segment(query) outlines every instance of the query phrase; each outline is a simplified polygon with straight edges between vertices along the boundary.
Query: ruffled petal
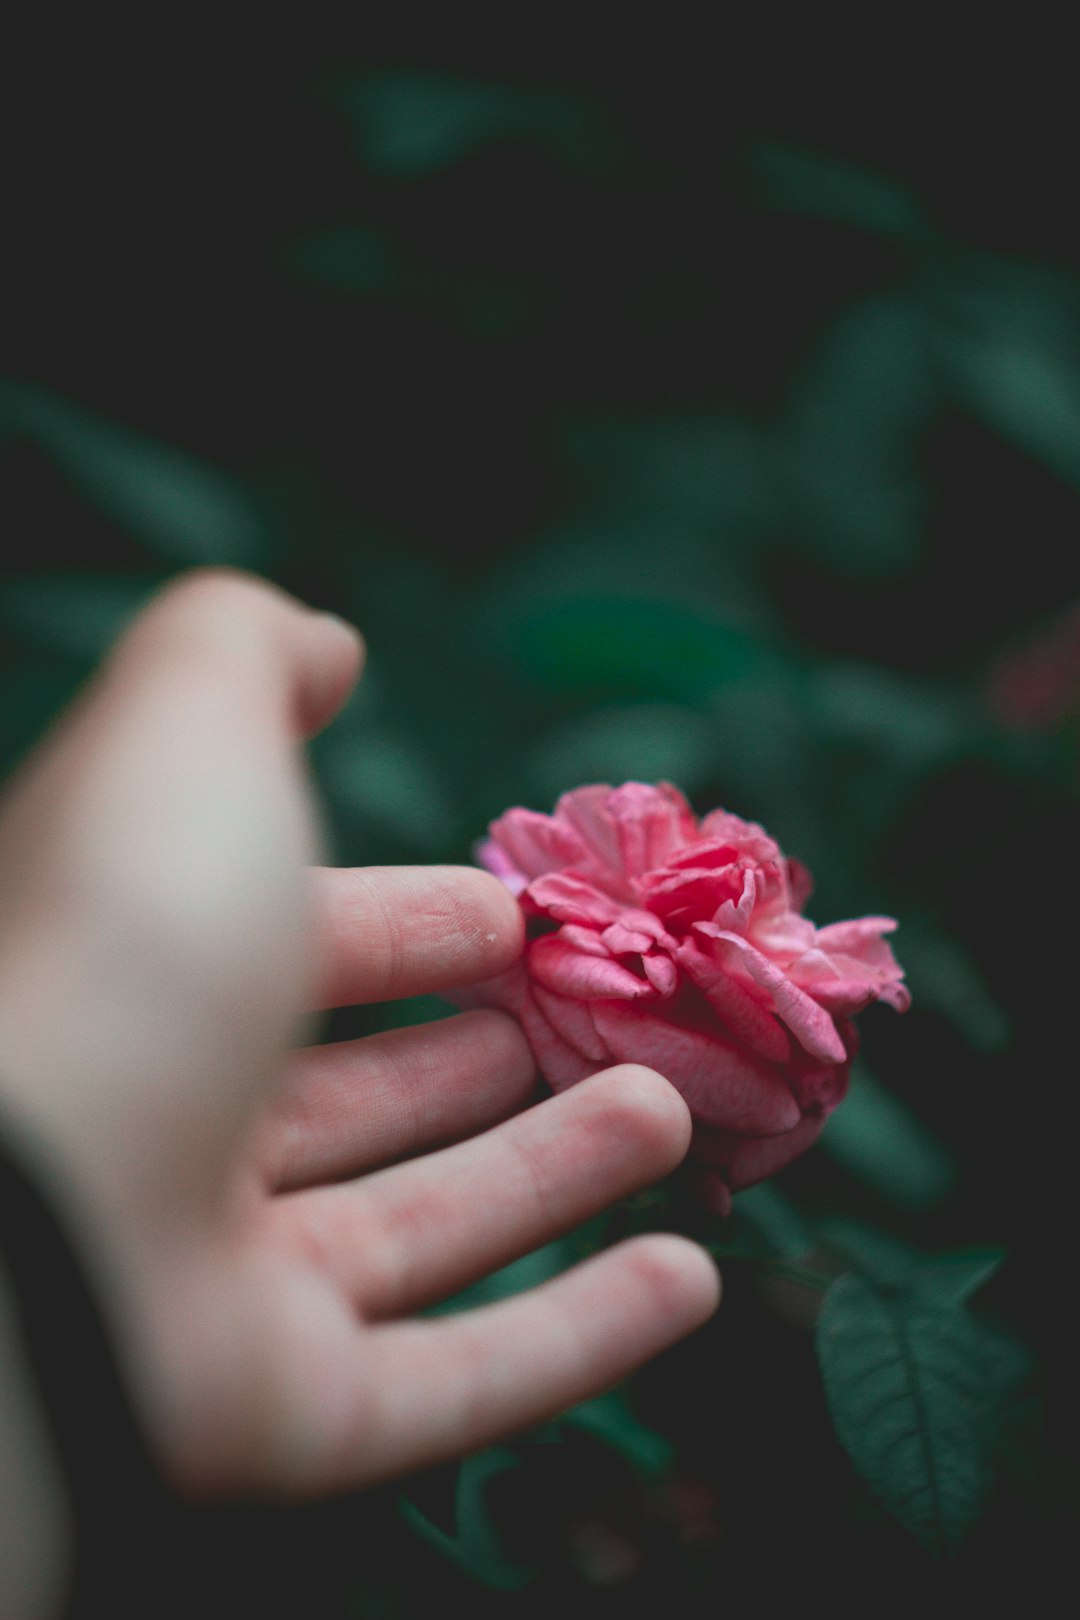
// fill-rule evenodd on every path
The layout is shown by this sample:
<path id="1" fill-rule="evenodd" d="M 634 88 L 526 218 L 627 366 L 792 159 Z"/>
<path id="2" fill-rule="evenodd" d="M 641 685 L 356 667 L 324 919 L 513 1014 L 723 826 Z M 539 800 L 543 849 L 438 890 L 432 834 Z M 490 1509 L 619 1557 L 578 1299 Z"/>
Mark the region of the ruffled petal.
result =
<path id="1" fill-rule="evenodd" d="M 579 863 L 585 852 L 581 841 L 571 828 L 554 818 L 518 806 L 509 810 L 489 826 L 489 842 L 498 848 L 518 872 L 528 880 Z"/>
<path id="2" fill-rule="evenodd" d="M 626 912 L 626 907 L 575 872 L 561 872 L 542 875 L 530 883 L 524 897 L 527 909 L 535 909 L 560 921 L 602 928 L 622 918 Z"/>
<path id="3" fill-rule="evenodd" d="M 607 1048 L 597 1031 L 590 1010 L 590 1004 L 555 994 L 536 984 L 531 988 L 537 1007 L 560 1037 L 583 1057 L 595 1063 L 606 1064 L 611 1061 Z"/>
<path id="4" fill-rule="evenodd" d="M 578 839 L 587 860 L 608 878 L 622 879 L 621 854 L 616 826 L 607 804 L 613 791 L 610 784 L 591 784 L 561 795 L 555 807 L 554 818 L 558 825 Z M 564 864 L 578 865 L 576 860 Z"/>
<path id="5" fill-rule="evenodd" d="M 787 1131 L 799 1118 L 799 1106 L 778 1072 L 717 1037 L 676 1025 L 642 1007 L 629 1003 L 605 1002 L 591 1008 L 595 1025 L 614 1061 L 637 1062 L 656 1069 L 682 1093 L 696 1119 L 712 1125 L 764 1135 Z"/>
<path id="6" fill-rule="evenodd" d="M 698 989 L 702 991 L 721 1020 L 738 1037 L 768 1061 L 786 1063 L 791 1055 L 791 1040 L 775 1016 L 711 954 L 702 951 L 693 940 L 688 940 L 676 953 L 677 959 Z"/>
<path id="7" fill-rule="evenodd" d="M 518 1014 L 522 1028 L 540 1072 L 553 1090 L 560 1091 L 578 1083 L 597 1071 L 598 1063 L 585 1057 L 576 1047 L 567 1042 L 545 1015 L 534 991 L 530 990 L 523 1000 Z"/>
<path id="8" fill-rule="evenodd" d="M 716 939 L 722 960 L 727 953 L 729 967 L 737 962 L 752 980 L 770 993 L 777 1012 L 807 1052 L 816 1057 L 841 1062 L 845 1055 L 843 1044 L 830 1015 L 804 991 L 797 987 L 784 972 L 741 936 L 727 931 L 716 929 L 710 924 L 699 924 L 699 931 Z"/>
<path id="9" fill-rule="evenodd" d="M 759 824 L 747 821 L 728 811 L 719 808 L 702 818 L 699 833 L 702 838 L 731 845 L 744 857 L 759 863 L 775 859 L 780 856 L 779 847 Z"/>
<path id="10" fill-rule="evenodd" d="M 869 943 L 879 941 L 882 935 L 895 931 L 898 925 L 895 919 L 884 916 L 868 916 L 863 918 L 846 920 L 827 925 L 816 930 L 816 940 L 820 948 L 828 952 L 837 951 L 857 956 L 861 954 L 861 947 Z"/>
<path id="11" fill-rule="evenodd" d="M 675 962 L 668 955 L 657 952 L 651 952 L 642 956 L 642 967 L 649 981 L 664 999 L 673 995 L 678 985 L 679 975 Z"/>
<path id="12" fill-rule="evenodd" d="M 689 1157 L 697 1163 L 710 1166 L 721 1175 L 732 1192 L 742 1190 L 777 1173 L 795 1160 L 819 1138 L 825 1122 L 824 1115 L 812 1112 L 800 1117 L 788 1131 L 765 1138 L 714 1130 L 701 1126 L 695 1128 Z"/>
<path id="13" fill-rule="evenodd" d="M 626 926 L 623 922 L 617 922 L 607 927 L 601 937 L 605 947 L 612 955 L 642 953 L 649 950 L 653 942 L 650 935 Z"/>
<path id="14" fill-rule="evenodd" d="M 587 955 L 608 958 L 611 954 L 603 942 L 602 936 L 590 928 L 573 924 L 566 924 L 557 931 L 555 937 L 566 945 L 571 946 Z"/>
<path id="15" fill-rule="evenodd" d="M 611 792 L 607 802 L 607 810 L 615 822 L 622 868 L 629 877 L 638 877 L 664 864 L 669 854 L 697 833 L 696 819 L 683 795 L 669 783 L 655 786 L 638 782 L 628 782 Z"/>
<path id="16" fill-rule="evenodd" d="M 528 947 L 526 960 L 530 974 L 541 985 L 557 994 L 584 1000 L 605 999 L 634 999 L 655 993 L 648 981 L 609 957 L 583 953 L 564 941 L 560 936 L 543 936 Z"/>

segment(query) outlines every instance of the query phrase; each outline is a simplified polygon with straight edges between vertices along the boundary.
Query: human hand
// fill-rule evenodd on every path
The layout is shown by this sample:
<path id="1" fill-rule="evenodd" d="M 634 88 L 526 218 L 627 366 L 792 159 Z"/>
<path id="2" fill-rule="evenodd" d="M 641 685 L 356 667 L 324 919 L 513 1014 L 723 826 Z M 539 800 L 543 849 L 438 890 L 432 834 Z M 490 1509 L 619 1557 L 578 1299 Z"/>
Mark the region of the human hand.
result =
<path id="1" fill-rule="evenodd" d="M 413 1314 L 675 1168 L 689 1144 L 690 1116 L 676 1092 L 651 1071 L 624 1065 L 532 1108 L 532 1059 L 514 1022 L 487 1010 L 339 1045 L 293 1049 L 310 1010 L 449 989 L 503 971 L 521 948 L 519 910 L 498 881 L 470 868 L 313 869 L 318 836 L 299 743 L 335 713 L 355 679 L 361 648 L 354 632 L 243 576 L 200 574 L 181 580 L 153 602 L 13 783 L 0 816 L 0 1071 L 8 1110 L 25 1125 L 55 1173 L 52 1189 L 98 1278 L 152 1445 L 168 1475 L 187 1489 L 311 1493 L 357 1486 L 477 1448 L 598 1392 L 701 1323 L 717 1303 L 716 1271 L 702 1250 L 673 1235 L 630 1240 L 526 1295 L 458 1315 L 426 1320 Z"/>

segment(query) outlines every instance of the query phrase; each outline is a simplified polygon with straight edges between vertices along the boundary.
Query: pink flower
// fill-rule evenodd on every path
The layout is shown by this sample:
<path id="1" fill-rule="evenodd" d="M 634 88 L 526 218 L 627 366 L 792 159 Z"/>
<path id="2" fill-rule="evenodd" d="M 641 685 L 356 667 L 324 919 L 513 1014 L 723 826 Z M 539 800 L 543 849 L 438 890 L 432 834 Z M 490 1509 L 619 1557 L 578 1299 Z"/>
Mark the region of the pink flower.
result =
<path id="1" fill-rule="evenodd" d="M 551 816 L 516 807 L 492 823 L 478 858 L 517 895 L 528 922 L 526 953 L 510 971 L 456 997 L 463 1005 L 498 1005 L 518 1017 L 544 1078 L 557 1092 L 616 1062 L 641 1062 L 664 1074 L 686 1098 L 695 1122 L 693 1157 L 705 1165 L 710 1201 L 721 1213 L 730 1208 L 730 1194 L 780 1170 L 813 1143 L 847 1089 L 849 1066 L 857 1045 L 851 1017 L 875 999 L 903 1012 L 911 1000 L 885 935 L 897 926 L 889 917 L 868 917 L 818 928 L 800 914 L 811 889 L 811 877 L 758 826 L 720 809 L 698 821 L 683 796 L 670 783 L 621 785 L 589 785 L 563 795 Z"/>

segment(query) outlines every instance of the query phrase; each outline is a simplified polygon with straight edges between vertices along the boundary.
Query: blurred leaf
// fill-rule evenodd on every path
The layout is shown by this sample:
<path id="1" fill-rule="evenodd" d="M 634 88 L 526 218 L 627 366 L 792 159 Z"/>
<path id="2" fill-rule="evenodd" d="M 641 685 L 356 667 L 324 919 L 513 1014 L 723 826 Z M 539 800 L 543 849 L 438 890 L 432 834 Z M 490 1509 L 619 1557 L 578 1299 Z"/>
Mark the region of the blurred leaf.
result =
<path id="1" fill-rule="evenodd" d="M 404 732 L 374 723 L 361 731 L 341 727 L 329 734 L 319 753 L 319 778 L 332 803 L 340 809 L 363 818 L 404 845 L 410 845 L 423 853 L 441 850 L 456 828 L 457 816 L 448 791 L 429 754 Z"/>
<path id="2" fill-rule="evenodd" d="M 999 1051 L 1007 1046 L 1012 1032 L 1009 1017 L 987 988 L 969 953 L 959 941 L 941 937 L 918 925 L 905 923 L 902 938 L 902 953 L 906 976 L 914 998 L 922 1005 L 933 1007 L 947 1017 L 974 1049 L 987 1054 Z"/>
<path id="3" fill-rule="evenodd" d="M 997 1273 L 1006 1257 L 1004 1248 L 988 1246 L 943 1252 L 924 1258 L 910 1285 L 922 1298 L 946 1307 L 963 1305 Z"/>
<path id="4" fill-rule="evenodd" d="M 622 1395 L 614 1391 L 573 1408 L 562 1421 L 582 1429 L 595 1436 L 623 1456 L 635 1467 L 647 1474 L 660 1473 L 669 1466 L 674 1452 L 672 1444 L 663 1436 L 645 1425 L 633 1414 Z"/>
<path id="5" fill-rule="evenodd" d="M 518 1590 L 531 1580 L 536 1572 L 510 1558 L 505 1551 L 488 1509 L 486 1494 L 492 1479 L 520 1465 L 520 1459 L 509 1448 L 497 1446 L 464 1459 L 459 1465 L 455 1495 L 454 1534 L 449 1534 L 434 1523 L 404 1494 L 398 1500 L 403 1517 L 428 1543 L 485 1586 L 503 1590 Z"/>
<path id="6" fill-rule="evenodd" d="M 0 586 L 0 617 L 15 635 L 81 663 L 96 662 L 145 603 L 159 582 L 153 579 L 103 575 L 58 574 L 6 578 Z"/>
<path id="7" fill-rule="evenodd" d="M 818 1225 L 818 1234 L 825 1245 L 878 1287 L 916 1295 L 926 1302 L 949 1308 L 962 1305 L 996 1273 L 1005 1259 L 1005 1250 L 995 1245 L 972 1246 L 929 1254 L 891 1233 L 860 1220 L 832 1216 Z"/>
<path id="8" fill-rule="evenodd" d="M 816 1239 L 804 1222 L 796 1206 L 772 1183 L 766 1181 L 737 1194 L 734 1203 L 734 1214 L 743 1220 L 747 1220 L 761 1235 L 769 1252 L 782 1259 L 797 1260 L 809 1253 L 816 1246 Z"/>
<path id="9" fill-rule="evenodd" d="M 1003 262 L 974 260 L 967 279 L 957 281 L 945 311 L 954 317 L 942 326 L 941 355 L 953 389 L 979 418 L 1073 485 L 1080 484 L 1080 286 L 1074 276 Z"/>
<path id="10" fill-rule="evenodd" d="M 927 494 L 920 468 L 921 443 L 937 406 L 925 312 L 913 299 L 881 295 L 846 307 L 826 329 L 793 389 L 779 443 L 782 470 L 787 480 L 791 516 L 817 560 L 856 579 L 886 579 L 911 568 L 922 555 Z"/>
<path id="11" fill-rule="evenodd" d="M 574 418 L 562 427 L 558 439 L 565 459 L 576 469 L 587 496 L 608 510 L 623 510 L 636 524 L 648 513 L 664 524 L 699 526 L 713 535 L 718 529 L 725 548 L 737 536 L 749 541 L 776 519 L 776 493 L 765 438 L 755 424 L 735 417 L 667 414 L 658 417 L 620 416 Z"/>
<path id="12" fill-rule="evenodd" d="M 891 1233 L 862 1220 L 843 1217 L 830 1217 L 817 1224 L 818 1235 L 827 1248 L 874 1284 L 889 1289 L 903 1290 L 909 1286 L 926 1257 L 918 1248 Z"/>
<path id="13" fill-rule="evenodd" d="M 529 140 L 569 167 L 604 171 L 620 160 L 623 145 L 593 99 L 560 91 L 486 82 L 435 73 L 383 72 L 340 76 L 330 91 L 331 99 L 351 121 L 359 158 L 376 173 L 409 178 L 445 169 L 482 146 L 505 140 Z"/>
<path id="14" fill-rule="evenodd" d="M 817 1328 L 817 1348 L 829 1409 L 838 1434 L 857 1469 L 900 1522 L 938 1557 L 955 1550 L 979 1517 L 992 1485 L 991 1452 L 994 1420 L 1016 1376 L 1017 1363 L 1006 1369 L 999 1336 L 961 1309 L 951 1308 L 913 1296 L 887 1296 L 862 1279 L 849 1274 L 838 1279 L 827 1292 Z"/>
<path id="15" fill-rule="evenodd" d="M 689 794 L 712 774 L 715 767 L 715 732 L 706 718 L 691 708 L 674 704 L 651 703 L 622 705 L 589 710 L 541 738 L 529 755 L 529 774 L 541 802 L 553 802 L 561 792 L 588 781 L 671 780 Z"/>
<path id="16" fill-rule="evenodd" d="M 978 717 L 956 692 L 920 683 L 880 666 L 863 662 L 836 660 L 811 673 L 808 678 L 809 709 L 824 729 L 848 746 L 855 744 L 891 757 L 908 768 L 929 767 L 954 758 L 978 735 Z"/>
<path id="17" fill-rule="evenodd" d="M 544 1246 L 479 1280 L 447 1301 L 431 1307 L 427 1315 L 444 1315 L 493 1303 L 539 1286 L 565 1271 L 579 1258 L 570 1239 L 564 1238 Z"/>
<path id="18" fill-rule="evenodd" d="M 767 206 L 786 212 L 799 212 L 840 222 L 886 238 L 916 239 L 926 231 L 926 220 L 920 202 L 900 184 L 841 158 L 768 141 L 756 143 L 748 154 L 748 167 L 758 197 Z"/>
<path id="19" fill-rule="evenodd" d="M 267 535 L 242 489 L 225 474 L 178 449 L 141 436 L 43 390 L 21 385 L 0 392 L 0 413 L 38 443 L 88 502 L 169 563 L 256 566 L 265 555 Z"/>
<path id="20" fill-rule="evenodd" d="M 823 1149 L 849 1172 L 900 1208 L 917 1210 L 934 1208 L 947 1197 L 954 1187 L 958 1170 L 946 1149 L 906 1105 L 858 1064 L 853 1073 L 849 1096 L 830 1118 L 819 1142 Z"/>
<path id="21" fill-rule="evenodd" d="M 677 603 L 610 596 L 536 600 L 517 615 L 507 614 L 499 625 L 498 639 L 505 652 L 528 675 L 555 689 L 611 692 L 633 697 L 647 694 L 690 702 L 753 669 L 763 658 L 759 646 L 750 635 Z"/>
<path id="22" fill-rule="evenodd" d="M 383 291 L 403 272 L 398 253 L 393 240 L 381 230 L 356 226 L 337 226 L 293 239 L 283 250 L 283 261 L 287 270 L 304 281 L 329 290 L 360 294 Z"/>

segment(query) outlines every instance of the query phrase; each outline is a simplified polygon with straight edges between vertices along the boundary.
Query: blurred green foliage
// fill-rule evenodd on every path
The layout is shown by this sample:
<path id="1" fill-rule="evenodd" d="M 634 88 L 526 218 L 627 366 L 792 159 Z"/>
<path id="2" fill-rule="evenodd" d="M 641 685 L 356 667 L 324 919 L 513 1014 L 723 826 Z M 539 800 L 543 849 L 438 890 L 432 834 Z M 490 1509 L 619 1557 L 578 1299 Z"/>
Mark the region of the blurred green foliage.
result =
<path id="1" fill-rule="evenodd" d="M 927 1545 L 972 1583 L 1065 1559 L 1076 1478 L 1075 1332 L 1063 1307 L 1075 1263 L 1074 1137 L 1062 1126 L 1074 1049 L 1069 898 L 1076 888 L 1078 667 L 1058 668 L 1060 722 L 1022 729 L 993 705 L 991 676 L 1078 595 L 1075 534 L 1080 508 L 1080 246 L 1060 223 L 1072 183 L 1070 143 L 1017 142 L 985 109 L 975 137 L 942 113 L 912 142 L 888 102 L 848 124 L 818 96 L 771 115 L 745 97 L 717 113 L 706 63 L 566 54 L 539 40 L 528 58 L 436 34 L 416 45 L 388 23 L 384 40 L 330 48 L 302 31 L 258 62 L 178 55 L 170 79 L 28 80 L 26 129 L 54 120 L 39 175 L 11 200 L 8 378 L 0 384 L 0 502 L 8 538 L 0 587 L 0 758 L 11 768 L 155 586 L 191 563 L 249 566 L 363 626 L 371 652 L 361 689 L 311 752 L 335 857 L 342 862 L 464 860 L 491 817 L 590 780 L 676 779 L 702 811 L 721 803 L 761 821 L 815 872 L 814 918 L 892 911 L 916 1003 L 903 1023 L 873 1011 L 863 1020 L 865 1061 L 820 1147 L 773 1185 L 743 1194 L 722 1233 L 689 1210 L 636 1206 L 628 1227 L 675 1219 L 727 1253 L 728 1303 L 715 1325 L 641 1376 L 630 1397 L 418 1483 L 389 1527 L 378 1497 L 335 1519 L 323 1612 L 409 1617 L 426 1611 L 432 1582 L 479 1613 L 547 1614 L 553 1601 L 620 1613 L 798 1601 L 811 1584 L 852 1615 L 877 1599 L 854 1571 L 857 1542 L 898 1592 L 922 1590 Z M 439 1014 L 425 1002 L 340 1015 L 332 1034 Z M 313 1532 L 303 1519 L 279 1556 L 302 1567 Z M 825 1395 L 814 1371 L 809 1331 L 829 1286 L 819 1328 Z M 953 1279 L 933 1298 L 912 1278 Z M 961 1281 L 987 1287 L 969 1310 Z"/>

